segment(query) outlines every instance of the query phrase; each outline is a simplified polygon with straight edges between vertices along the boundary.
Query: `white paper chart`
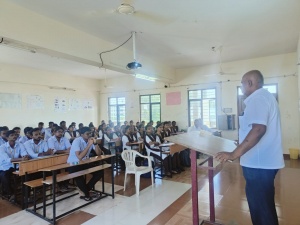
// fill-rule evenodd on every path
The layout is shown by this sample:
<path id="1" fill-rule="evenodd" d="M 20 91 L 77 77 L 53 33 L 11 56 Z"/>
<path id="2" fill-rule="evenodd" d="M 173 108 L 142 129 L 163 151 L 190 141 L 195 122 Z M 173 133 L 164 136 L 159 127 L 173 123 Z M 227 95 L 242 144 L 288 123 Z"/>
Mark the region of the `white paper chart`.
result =
<path id="1" fill-rule="evenodd" d="M 6 93 L 0 93 L 0 108 L 7 109 L 18 109 L 22 108 L 22 98 L 20 94 Z"/>
<path id="2" fill-rule="evenodd" d="M 67 110 L 67 102 L 66 98 L 56 97 L 54 100 L 54 111 L 57 112 L 66 112 Z"/>
<path id="3" fill-rule="evenodd" d="M 38 95 L 28 95 L 27 98 L 27 108 L 30 109 L 43 109 L 44 107 L 44 100 L 42 96 Z"/>
<path id="4" fill-rule="evenodd" d="M 82 109 L 81 106 L 81 100 L 77 99 L 69 99 L 69 110 L 78 110 Z"/>

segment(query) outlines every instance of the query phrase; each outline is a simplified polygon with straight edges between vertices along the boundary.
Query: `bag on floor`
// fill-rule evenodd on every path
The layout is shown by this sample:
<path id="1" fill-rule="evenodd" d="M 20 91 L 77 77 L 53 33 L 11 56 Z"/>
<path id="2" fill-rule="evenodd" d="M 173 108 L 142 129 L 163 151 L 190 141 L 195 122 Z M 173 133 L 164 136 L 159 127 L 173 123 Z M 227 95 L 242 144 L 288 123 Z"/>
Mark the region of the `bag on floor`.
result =
<path id="1" fill-rule="evenodd" d="M 180 155 L 181 165 L 185 167 L 189 167 L 191 166 L 190 151 L 191 150 L 187 149 L 182 151 L 181 150 Z"/>

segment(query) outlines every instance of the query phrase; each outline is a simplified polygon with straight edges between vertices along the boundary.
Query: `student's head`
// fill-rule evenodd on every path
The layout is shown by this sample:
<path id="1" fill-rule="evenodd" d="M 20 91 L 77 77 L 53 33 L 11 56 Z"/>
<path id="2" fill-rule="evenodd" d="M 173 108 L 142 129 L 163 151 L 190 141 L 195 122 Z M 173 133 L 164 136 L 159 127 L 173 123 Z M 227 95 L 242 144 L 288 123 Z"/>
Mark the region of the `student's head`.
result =
<path id="1" fill-rule="evenodd" d="M 8 130 L 8 128 L 4 127 L 0 127 L 0 135 L 4 140 L 8 139 L 6 137 L 6 134 Z"/>
<path id="2" fill-rule="evenodd" d="M 66 127 L 66 121 L 61 121 L 60 123 L 60 127 L 64 127 L 62 128 Z"/>
<path id="3" fill-rule="evenodd" d="M 33 128 L 30 133 L 31 133 L 32 139 L 35 141 L 40 141 L 42 138 L 41 132 L 39 128 L 37 127 L 38 128 Z"/>
<path id="4" fill-rule="evenodd" d="M 27 135 L 27 138 L 31 139 L 32 138 L 31 134 L 31 130 L 34 128 L 30 127 L 25 127 L 24 129 L 24 133 L 26 137 Z"/>
<path id="5" fill-rule="evenodd" d="M 54 122 L 50 121 L 48 124 L 48 127 L 51 128 L 53 127 Z"/>
<path id="6" fill-rule="evenodd" d="M 124 129 L 124 133 L 126 134 L 130 134 L 131 130 L 130 132 L 131 127 L 130 126 L 126 126 Z"/>
<path id="7" fill-rule="evenodd" d="M 258 70 L 252 70 L 248 72 L 242 77 L 241 85 L 242 83 L 242 88 L 241 88 L 244 95 L 248 97 L 250 95 L 257 90 L 263 87 L 264 83 L 264 79 L 262 73 Z"/>
<path id="8" fill-rule="evenodd" d="M 194 122 L 194 126 L 197 128 L 201 126 L 201 124 L 200 119 L 195 119 Z"/>
<path id="9" fill-rule="evenodd" d="M 136 122 L 136 127 L 139 127 L 140 123 L 141 122 Z"/>
<path id="10" fill-rule="evenodd" d="M 147 134 L 151 134 L 153 131 L 153 127 L 151 125 L 147 125 L 146 128 L 146 132 Z"/>
<path id="11" fill-rule="evenodd" d="M 108 135 L 112 133 L 112 129 L 110 127 L 106 127 L 105 131 Z"/>
<path id="12" fill-rule="evenodd" d="M 90 129 L 92 127 L 94 127 L 93 122 L 90 122 L 89 125 Z"/>
<path id="13" fill-rule="evenodd" d="M 153 125 L 153 121 L 152 119 L 149 123 L 152 127 Z"/>
<path id="14" fill-rule="evenodd" d="M 21 128 L 19 127 L 14 127 L 13 130 L 15 131 L 17 138 L 20 136 Z"/>
<path id="15" fill-rule="evenodd" d="M 172 126 L 176 126 L 176 121 L 172 121 Z"/>
<path id="16" fill-rule="evenodd" d="M 134 124 L 133 120 L 130 120 L 129 124 L 132 126 Z"/>
<path id="17" fill-rule="evenodd" d="M 101 124 L 105 123 L 105 120 L 103 120 L 102 119 Z"/>
<path id="18" fill-rule="evenodd" d="M 145 127 L 143 126 L 139 126 L 139 132 L 141 133 L 145 131 Z"/>
<path id="19" fill-rule="evenodd" d="M 115 126 L 114 129 L 115 132 L 120 132 L 120 127 L 119 126 Z"/>
<path id="20" fill-rule="evenodd" d="M 157 133 L 161 133 L 163 130 L 163 124 L 161 123 L 159 124 L 157 124 L 156 127 L 156 131 Z"/>
<path id="21" fill-rule="evenodd" d="M 71 124 L 75 129 L 76 125 L 76 122 L 72 122 Z"/>
<path id="22" fill-rule="evenodd" d="M 17 138 L 17 137 L 14 130 L 10 130 L 6 131 L 6 138 L 8 142 L 15 142 Z"/>
<path id="23" fill-rule="evenodd" d="M 79 125 L 78 123 L 78 129 L 80 129 L 84 127 L 83 124 L 84 123 L 80 123 Z"/>
<path id="24" fill-rule="evenodd" d="M 59 126 L 54 129 L 54 133 L 55 137 L 60 138 L 62 137 L 64 133 L 64 129 L 61 127 Z"/>
<path id="25" fill-rule="evenodd" d="M 82 127 L 79 132 L 80 132 L 81 137 L 86 141 L 91 137 L 91 129 L 88 127 Z"/>
<path id="26" fill-rule="evenodd" d="M 39 122 L 38 124 L 38 128 L 41 130 L 43 128 L 44 124 L 43 122 Z"/>
<path id="27" fill-rule="evenodd" d="M 169 122 L 167 121 L 166 120 L 163 124 L 163 127 L 166 131 L 169 127 Z"/>
<path id="28" fill-rule="evenodd" d="M 128 121 L 124 121 L 124 125 L 126 125 L 127 127 Z"/>
<path id="29" fill-rule="evenodd" d="M 145 126 L 145 121 L 141 121 L 141 125 Z"/>
<path id="30" fill-rule="evenodd" d="M 68 130 L 71 132 L 73 132 L 75 127 L 71 124 L 70 126 L 69 124 Z"/>

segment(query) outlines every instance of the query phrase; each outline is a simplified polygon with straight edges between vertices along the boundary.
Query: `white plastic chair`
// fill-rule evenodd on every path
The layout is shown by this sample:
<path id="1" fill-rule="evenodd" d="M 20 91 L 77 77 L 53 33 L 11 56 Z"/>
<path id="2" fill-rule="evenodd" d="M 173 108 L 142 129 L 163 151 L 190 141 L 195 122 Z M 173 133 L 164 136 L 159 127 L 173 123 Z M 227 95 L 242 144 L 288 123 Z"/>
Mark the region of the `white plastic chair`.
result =
<path id="1" fill-rule="evenodd" d="M 149 156 L 145 156 L 139 153 L 135 150 L 124 150 L 122 153 L 122 158 L 125 162 L 126 168 L 125 172 L 124 187 L 124 191 L 126 190 L 126 186 L 127 174 L 135 174 L 135 179 L 136 195 L 139 196 L 140 182 L 140 175 L 146 173 L 151 172 L 151 177 L 152 185 L 153 187 L 153 170 L 151 162 L 151 158 Z M 138 156 L 149 159 L 148 160 L 148 166 L 136 166 L 135 161 L 136 156 Z"/>

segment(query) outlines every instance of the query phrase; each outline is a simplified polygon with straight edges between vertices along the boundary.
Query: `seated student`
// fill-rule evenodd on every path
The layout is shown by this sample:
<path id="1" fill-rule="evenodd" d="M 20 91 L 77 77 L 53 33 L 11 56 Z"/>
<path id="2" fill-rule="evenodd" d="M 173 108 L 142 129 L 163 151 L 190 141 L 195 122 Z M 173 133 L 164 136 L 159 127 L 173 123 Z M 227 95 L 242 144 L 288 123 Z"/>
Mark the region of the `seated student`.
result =
<path id="1" fill-rule="evenodd" d="M 172 136 L 171 135 L 170 125 L 168 121 L 164 121 L 166 122 L 163 122 L 163 129 L 162 133 L 163 131 L 163 136 L 166 137 Z"/>
<path id="2" fill-rule="evenodd" d="M 79 123 L 78 127 L 78 131 L 79 130 L 84 127 L 83 123 Z"/>
<path id="3" fill-rule="evenodd" d="M 97 144 L 96 146 L 96 139 L 91 137 L 91 131 L 89 127 L 82 127 L 80 131 L 81 136 L 75 139 L 72 144 L 69 156 L 67 162 L 72 163 L 80 161 L 89 158 L 90 152 L 93 148 L 99 157 L 101 154 L 101 150 Z M 87 184 L 83 176 L 78 177 L 74 179 L 78 187 L 84 194 L 84 196 L 79 197 L 87 201 L 92 201 L 93 194 L 91 191 L 94 186 L 100 179 L 103 175 L 103 170 L 97 171 L 92 173 L 92 177 Z M 74 166 L 69 168 L 69 172 L 72 173 L 82 170 L 90 168 L 94 166 L 93 164 L 82 164 L 84 165 Z M 99 196 L 94 196 L 97 197 Z"/>
<path id="4" fill-rule="evenodd" d="M 141 125 L 140 125 L 137 132 L 136 131 L 136 136 L 137 140 L 142 141 L 144 141 L 145 135 L 145 128 Z"/>
<path id="5" fill-rule="evenodd" d="M 124 130 L 125 134 L 122 137 L 123 150 L 131 150 L 135 148 L 136 147 L 132 147 L 137 145 L 137 142 L 133 135 L 132 136 L 133 128 L 130 126 L 126 126 Z"/>
<path id="6" fill-rule="evenodd" d="M 66 125 L 66 121 L 61 121 L 59 125 L 59 126 L 63 128 L 64 132 L 68 130 L 67 126 Z"/>
<path id="7" fill-rule="evenodd" d="M 121 138 L 122 134 L 120 130 L 120 126 L 118 125 L 117 124 L 114 128 L 114 133 L 117 137 Z"/>
<path id="8" fill-rule="evenodd" d="M 109 142 L 114 141 L 118 141 L 121 139 L 114 133 L 113 133 L 110 127 L 107 127 L 104 134 L 103 135 L 102 141 L 105 154 L 115 154 L 115 150 L 113 147 L 110 151 L 109 145 Z"/>
<path id="9" fill-rule="evenodd" d="M 101 123 L 103 124 L 99 125 L 98 130 L 98 138 L 102 139 L 103 137 L 103 135 L 107 126 L 105 123 Z"/>
<path id="10" fill-rule="evenodd" d="M 52 155 L 53 154 L 53 150 L 49 149 L 48 146 L 47 142 L 42 139 L 41 133 L 39 128 L 35 128 L 31 130 L 31 133 L 32 139 L 24 143 L 25 148 L 28 154 L 32 159 L 36 158 L 40 156 Z"/>
<path id="11" fill-rule="evenodd" d="M 171 132 L 172 134 L 176 134 L 179 130 L 178 126 L 176 125 L 176 121 L 172 121 L 171 128 Z"/>
<path id="12" fill-rule="evenodd" d="M 72 144 L 72 143 L 75 138 L 80 136 L 79 131 L 78 133 L 75 129 L 74 131 L 74 126 L 71 124 L 68 129 L 64 134 L 64 137 L 68 139 L 71 144 Z"/>
<path id="13" fill-rule="evenodd" d="M 6 143 L 7 141 L 6 134 L 9 129 L 5 126 L 1 127 L 0 128 L 0 146 Z"/>
<path id="14" fill-rule="evenodd" d="M 52 137 L 48 139 L 48 145 L 49 149 L 53 150 L 55 154 L 65 154 L 70 152 L 71 145 L 69 141 L 66 137 L 63 137 L 63 133 L 64 131 L 62 127 L 57 126 L 57 127 L 54 128 L 53 136 Z"/>
<path id="15" fill-rule="evenodd" d="M 16 142 L 16 138 L 15 131 L 11 130 L 10 130 L 6 132 L 6 136 L 7 142 L 4 144 L 0 146 L 0 179 L 4 191 L 4 195 L 7 195 L 10 201 L 13 201 L 15 197 L 13 194 L 15 189 L 11 186 L 10 182 L 10 178 L 15 170 L 13 165 L 12 162 L 24 161 L 29 159 L 29 156 L 28 156 L 24 146 L 22 143 Z"/>
<path id="16" fill-rule="evenodd" d="M 19 143 L 22 138 L 21 134 L 20 136 L 21 130 L 21 128 L 19 127 L 15 127 L 11 130 L 14 130 L 16 134 L 17 140 L 16 138 L 17 143 L 18 141 Z"/>
<path id="17" fill-rule="evenodd" d="M 41 134 L 43 134 L 45 133 L 44 123 L 43 122 L 39 122 L 38 125 L 39 130 L 40 128 Z"/>
<path id="18" fill-rule="evenodd" d="M 179 172 L 184 171 L 183 166 L 182 168 L 180 161 L 179 154 L 178 152 L 171 155 L 172 161 L 172 170 L 171 172 L 176 174 L 177 173 L 181 173 Z M 165 141 L 164 139 L 163 124 L 158 124 L 156 127 L 155 140 L 160 144 L 167 143 L 166 139 Z M 166 151 L 170 151 L 170 148 L 168 147 L 163 147 L 162 150 Z"/>
<path id="19" fill-rule="evenodd" d="M 158 146 L 159 144 L 160 143 L 156 142 L 155 138 L 153 135 L 153 128 L 151 125 L 147 125 L 149 126 L 146 126 L 146 132 L 145 141 L 144 141 L 146 149 L 148 156 L 151 156 L 163 162 L 165 173 L 166 175 L 170 176 L 171 174 L 171 172 L 169 170 L 169 163 L 168 161 L 170 156 L 167 154 L 161 154 L 161 151 Z"/>
<path id="20" fill-rule="evenodd" d="M 45 129 L 44 141 L 45 140 L 46 141 L 52 136 L 51 129 L 53 128 L 54 124 L 55 123 L 50 121 L 48 126 L 49 127 Z"/>
<path id="21" fill-rule="evenodd" d="M 32 139 L 31 132 L 31 130 L 34 128 L 30 127 L 25 127 L 24 130 L 24 134 L 26 135 L 22 136 L 22 137 L 19 142 L 23 144 L 27 141 L 31 139 Z"/>

